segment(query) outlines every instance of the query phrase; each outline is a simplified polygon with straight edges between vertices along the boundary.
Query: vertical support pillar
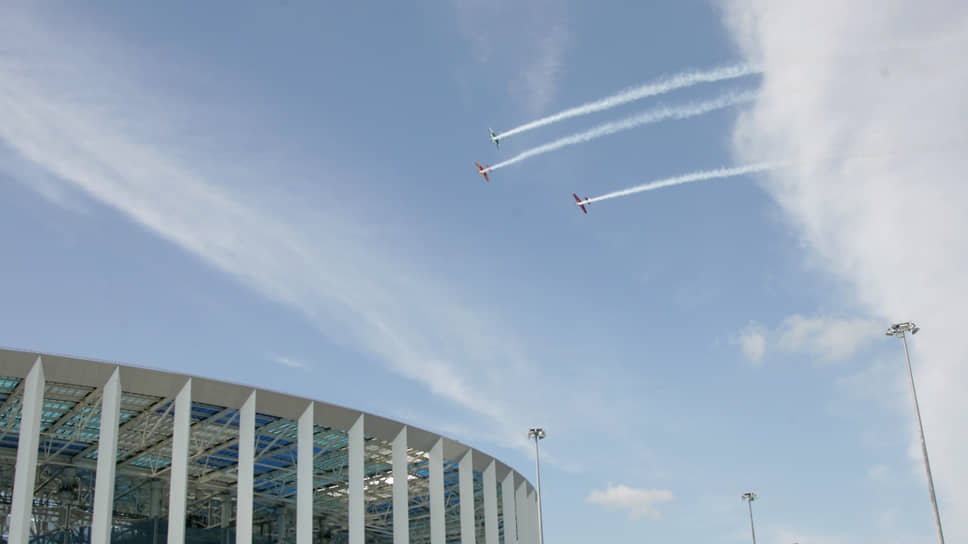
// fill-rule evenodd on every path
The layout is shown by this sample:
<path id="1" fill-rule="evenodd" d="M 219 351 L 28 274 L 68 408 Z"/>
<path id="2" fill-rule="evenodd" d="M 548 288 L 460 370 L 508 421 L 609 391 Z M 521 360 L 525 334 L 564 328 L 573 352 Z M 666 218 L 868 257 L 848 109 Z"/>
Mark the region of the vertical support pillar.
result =
<path id="1" fill-rule="evenodd" d="M 515 514 L 517 521 L 517 535 L 519 544 L 532 544 L 529 537 L 529 522 L 526 505 L 527 497 L 527 483 L 522 481 L 515 491 Z"/>
<path id="2" fill-rule="evenodd" d="M 499 539 L 497 509 L 497 492 L 496 469 L 495 461 L 492 460 L 486 468 L 483 475 L 484 514 L 485 528 L 485 544 L 499 544 Z"/>
<path id="3" fill-rule="evenodd" d="M 502 502 L 504 533 L 504 544 L 518 544 L 516 513 L 516 500 L 514 471 L 512 469 L 502 482 L 501 486 L 502 492 Z"/>
<path id="4" fill-rule="evenodd" d="M 365 538 L 365 523 L 364 514 L 365 510 L 364 489 L 364 440 L 365 416 L 361 414 L 349 430 L 348 445 L 349 484 L 348 499 L 349 544 L 364 544 Z"/>
<path id="5" fill-rule="evenodd" d="M 159 526 L 162 508 L 162 493 L 163 481 L 156 479 L 152 479 L 149 484 L 150 488 L 149 502 L 149 515 L 152 522 L 152 529 L 151 544 L 158 544 L 159 536 Z"/>
<path id="6" fill-rule="evenodd" d="M 536 490 L 529 491 L 527 504 L 528 510 L 528 517 L 530 521 L 530 528 L 531 530 L 530 539 L 533 544 L 538 544 L 537 513 L 537 494 Z"/>
<path id="7" fill-rule="evenodd" d="M 251 544 L 253 531 L 254 483 L 256 391 L 252 391 L 240 409 L 239 426 L 238 461 L 236 520 L 236 544 Z"/>
<path id="8" fill-rule="evenodd" d="M 91 544 L 110 544 L 113 518 L 113 508 L 115 485 L 115 470 L 117 458 L 118 431 L 120 411 L 121 391 L 119 370 L 117 366 L 102 390 L 101 410 L 93 511 L 91 530 Z"/>
<path id="9" fill-rule="evenodd" d="M 220 538 L 219 542 L 222 544 L 230 544 L 230 532 L 232 513 L 232 499 L 230 494 L 224 493 L 219 496 L 220 506 Z"/>
<path id="10" fill-rule="evenodd" d="M 189 447 L 192 405 L 191 381 L 190 377 L 175 398 L 175 407 L 173 421 L 172 456 L 171 458 L 167 544 L 184 544 L 186 523 L 188 451 Z"/>
<path id="11" fill-rule="evenodd" d="M 392 486 L 393 538 L 393 544 L 409 544 L 409 494 L 408 483 L 409 479 L 408 460 L 407 428 L 405 425 L 399 432 L 392 442 L 392 472 L 393 482 Z"/>
<path id="12" fill-rule="evenodd" d="M 36 465 L 39 446 L 40 427 L 45 387 L 45 376 L 41 358 L 38 357 L 25 379 L 21 405 L 21 417 L 16 460 L 11 513 L 10 531 L 8 535 L 10 544 L 27 544 L 31 525 L 33 496 L 36 479 Z"/>
<path id="13" fill-rule="evenodd" d="M 153 479 L 149 485 L 150 492 L 149 499 L 149 516 L 156 519 L 161 517 L 162 507 L 162 488 L 164 484 L 161 480 Z"/>
<path id="14" fill-rule="evenodd" d="M 534 540 L 539 544 L 541 544 L 543 538 L 541 535 L 541 526 L 537 523 L 540 521 L 541 511 L 541 497 L 538 496 L 538 492 L 536 490 L 534 493 Z"/>
<path id="15" fill-rule="evenodd" d="M 439 438 L 430 451 L 429 466 L 430 520 L 430 528 L 431 544 L 445 544 L 444 478 L 443 463 L 443 440 Z"/>
<path id="16" fill-rule="evenodd" d="M 314 403 L 311 401 L 298 420 L 297 443 L 297 519 L 296 536 L 297 544 L 312 544 L 313 501 L 314 493 L 313 467 L 314 457 Z"/>
<path id="17" fill-rule="evenodd" d="M 475 544 L 476 539 L 475 516 L 475 507 L 473 477 L 473 461 L 472 450 L 468 449 L 458 464 L 459 504 L 461 535 L 461 544 Z"/>
<path id="18" fill-rule="evenodd" d="M 227 493 L 219 496 L 220 508 L 220 527 L 225 530 L 231 526 L 232 506 L 231 496 Z"/>
<path id="19" fill-rule="evenodd" d="M 276 508 L 277 520 L 277 544 L 284 544 L 288 526 L 288 513 L 285 505 L 281 505 Z"/>

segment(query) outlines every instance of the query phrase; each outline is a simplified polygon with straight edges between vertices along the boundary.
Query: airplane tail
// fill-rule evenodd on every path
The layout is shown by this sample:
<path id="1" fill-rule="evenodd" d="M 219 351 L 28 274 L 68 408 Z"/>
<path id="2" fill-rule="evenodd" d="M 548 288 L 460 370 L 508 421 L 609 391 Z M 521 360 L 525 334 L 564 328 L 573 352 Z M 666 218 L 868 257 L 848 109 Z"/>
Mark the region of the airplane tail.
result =
<path id="1" fill-rule="evenodd" d="M 584 201 L 577 196 L 577 194 L 573 193 L 573 197 L 575 198 L 578 208 L 579 206 L 586 215 L 587 213 L 586 205 L 590 205 L 585 203 L 589 200 L 588 198 L 584 199 Z"/>

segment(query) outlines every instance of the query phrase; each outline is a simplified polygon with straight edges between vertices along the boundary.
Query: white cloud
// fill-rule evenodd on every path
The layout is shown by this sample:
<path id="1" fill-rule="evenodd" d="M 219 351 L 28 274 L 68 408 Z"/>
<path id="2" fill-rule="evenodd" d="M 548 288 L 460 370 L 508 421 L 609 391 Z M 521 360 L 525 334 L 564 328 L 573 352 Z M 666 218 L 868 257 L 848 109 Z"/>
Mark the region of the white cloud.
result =
<path id="1" fill-rule="evenodd" d="M 861 346 L 875 338 L 883 335 L 883 330 L 887 328 L 884 323 L 871 320 L 855 318 L 847 319 L 824 317 L 811 317 L 795 314 L 785 318 L 778 331 L 777 347 L 788 352 L 807 352 L 819 358 L 830 361 L 847 359 Z"/>
<path id="2" fill-rule="evenodd" d="M 740 345 L 744 354 L 748 360 L 754 364 L 759 364 L 765 354 L 767 341 L 766 338 L 768 331 L 764 326 L 755 322 L 751 322 L 748 326 L 736 336 L 730 339 L 731 343 Z"/>
<path id="3" fill-rule="evenodd" d="M 870 480 L 881 483 L 890 481 L 891 477 L 891 472 L 890 467 L 884 464 L 879 464 L 869 467 L 867 475 Z"/>
<path id="4" fill-rule="evenodd" d="M 551 26 L 547 33 L 539 39 L 535 45 L 536 50 L 531 62 L 521 68 L 518 79 L 512 83 L 512 90 L 520 89 L 526 97 L 526 105 L 528 110 L 533 113 L 542 112 L 553 100 L 557 90 L 557 78 L 562 66 L 563 60 L 569 37 L 569 32 L 564 23 L 560 22 Z"/>
<path id="5" fill-rule="evenodd" d="M 177 133 L 180 121 L 191 127 L 192 113 L 179 110 L 183 106 L 126 78 L 125 69 L 145 65 L 136 58 L 118 57 L 128 50 L 103 35 L 100 49 L 82 41 L 64 41 L 70 33 L 51 29 L 31 15 L 0 6 L 0 45 L 17 44 L 17 54 L 0 54 L 0 141 L 26 162 L 52 179 L 109 207 L 264 296 L 301 312 L 332 340 L 374 356 L 393 371 L 464 409 L 476 424 L 489 426 L 491 435 L 527 452 L 527 442 L 506 438 L 519 435 L 531 410 L 520 405 L 534 381 L 534 366 L 511 333 L 481 307 L 464 303 L 445 278 L 430 276 L 415 263 L 397 258 L 359 224 L 332 207 L 321 214 L 295 204 L 276 215 L 263 197 L 234 182 L 228 187 L 202 172 L 222 170 L 217 153 L 197 161 L 178 137 L 166 138 L 165 128 Z M 288 177 L 276 170 L 258 173 L 265 179 Z M 299 366 L 301 362 L 286 358 L 275 358 L 280 365 Z"/>
<path id="6" fill-rule="evenodd" d="M 492 63 L 513 66 L 516 74 L 508 78 L 510 93 L 523 100 L 525 109 L 532 115 L 542 111 L 553 101 L 557 91 L 557 79 L 562 68 L 564 55 L 570 41 L 565 3 L 559 0 L 541 0 L 530 2 L 519 2 L 512 0 L 461 0 L 455 3 L 458 21 L 465 37 L 470 41 L 477 61 L 483 64 Z M 497 33 L 481 29 L 495 29 Z M 479 71 L 475 70 L 474 77 L 478 77 Z"/>
<path id="7" fill-rule="evenodd" d="M 311 370 L 312 366 L 306 362 L 283 356 L 274 354 L 270 355 L 270 359 L 278 364 L 291 368 L 295 368 L 305 370 Z"/>
<path id="8" fill-rule="evenodd" d="M 836 361 L 848 359 L 861 347 L 873 339 L 883 335 L 883 323 L 869 319 L 855 318 L 809 317 L 798 314 L 787 316 L 773 331 L 758 322 L 752 322 L 737 335 L 730 338 L 731 343 L 740 345 L 745 356 L 752 364 L 760 364 L 767 350 L 776 350 L 785 353 L 805 353 L 819 360 L 828 361 Z"/>
<path id="9" fill-rule="evenodd" d="M 637 519 L 645 517 L 649 517 L 660 520 L 661 516 L 654 506 L 671 501 L 675 498 L 671 491 L 632 488 L 625 485 L 614 485 L 610 482 L 605 490 L 592 490 L 586 498 L 587 502 L 602 505 L 609 509 L 627 511 L 630 519 Z"/>
<path id="10" fill-rule="evenodd" d="M 968 63 L 964 63 L 964 34 L 968 24 L 968 3 L 955 0 L 930 0 L 925 2 L 885 1 L 873 6 L 865 0 L 830 0 L 814 2 L 776 2 L 772 0 L 729 0 L 724 7 L 727 24 L 744 54 L 766 67 L 761 95 L 750 111 L 739 118 L 734 134 L 737 162 L 804 157 L 830 157 L 772 173 L 764 184 L 801 236 L 809 257 L 846 285 L 853 303 L 859 303 L 883 323 L 912 319 L 924 328 L 911 344 L 926 431 L 947 532 L 952 541 L 968 539 L 968 501 L 960 491 L 968 486 L 968 433 L 968 400 L 963 393 L 968 387 L 968 347 L 960 330 L 963 310 L 968 304 L 968 224 L 964 119 L 968 118 Z M 939 46 L 934 44 L 954 34 L 962 37 Z M 818 51 L 833 52 L 820 58 Z"/>
<path id="11" fill-rule="evenodd" d="M 847 541 L 845 538 L 839 536 L 814 534 L 792 529 L 783 529 L 772 530 L 770 535 L 770 542 L 777 544 L 841 544 Z"/>

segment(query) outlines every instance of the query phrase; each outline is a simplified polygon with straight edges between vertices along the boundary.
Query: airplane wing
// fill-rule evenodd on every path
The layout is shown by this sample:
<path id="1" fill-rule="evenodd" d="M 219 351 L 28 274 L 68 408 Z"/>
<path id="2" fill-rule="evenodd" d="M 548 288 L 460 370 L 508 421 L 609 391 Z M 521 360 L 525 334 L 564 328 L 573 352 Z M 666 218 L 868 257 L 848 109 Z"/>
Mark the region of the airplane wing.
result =
<path id="1" fill-rule="evenodd" d="M 500 148 L 500 142 L 497 136 L 493 130 L 489 128 L 489 132 L 491 140 L 495 143 L 498 149 Z"/>
<path id="2" fill-rule="evenodd" d="M 573 193 L 573 197 L 575 198 L 577 204 L 582 210 L 585 214 L 587 214 L 587 210 L 585 206 L 586 206 L 583 202 L 577 195 L 577 194 Z"/>
<path id="3" fill-rule="evenodd" d="M 477 162 L 475 162 L 480 174 L 484 177 L 485 180 L 489 182 L 489 178 L 487 172 L 488 171 Z M 489 165 L 488 168 L 490 167 Z"/>

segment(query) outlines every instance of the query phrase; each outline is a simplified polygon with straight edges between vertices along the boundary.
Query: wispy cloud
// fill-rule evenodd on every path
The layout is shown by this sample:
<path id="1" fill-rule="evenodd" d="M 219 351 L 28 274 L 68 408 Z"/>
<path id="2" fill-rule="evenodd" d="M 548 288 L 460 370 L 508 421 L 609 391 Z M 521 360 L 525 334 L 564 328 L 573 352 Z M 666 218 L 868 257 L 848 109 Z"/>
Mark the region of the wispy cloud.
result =
<path id="1" fill-rule="evenodd" d="M 770 172 L 763 185 L 799 234 L 811 260 L 844 284 L 853 304 L 862 304 L 882 328 L 892 321 L 915 319 L 924 329 L 910 341 L 938 495 L 945 514 L 945 530 L 951 540 L 968 540 L 968 501 L 961 492 L 968 484 L 968 433 L 968 398 L 963 394 L 968 387 L 968 347 L 961 329 L 963 311 L 968 304 L 968 244 L 964 235 L 968 227 L 965 153 L 938 154 L 928 157 L 887 154 L 861 161 L 834 160 Z M 777 3 L 770 0 L 730 0 L 723 5 L 729 30 L 749 60 L 763 65 L 765 77 L 756 104 L 738 120 L 733 136 L 738 162 L 756 161 L 768 157 L 823 156 L 867 156 L 929 142 L 963 141 L 968 105 L 964 98 L 968 67 L 963 58 L 964 43 L 934 47 L 938 36 L 964 35 L 968 22 L 968 4 L 952 0 L 892 4 L 890 8 L 872 10 L 866 1 Z M 869 51 L 845 57 L 821 59 L 789 69 L 791 58 L 809 56 L 819 48 L 831 51 Z M 827 337 L 829 355 L 841 354 L 841 339 Z M 921 46 L 877 52 L 877 48 L 900 43 Z M 790 85 L 797 86 L 798 100 L 789 100 Z M 795 345 L 803 339 L 792 331 L 788 340 Z M 816 330 L 809 322 L 803 322 L 801 331 Z M 909 398 L 898 397 L 894 402 L 909 403 Z M 924 71 L 925 61 L 936 69 Z"/>
<path id="2" fill-rule="evenodd" d="M 286 367 L 299 369 L 308 371 L 312 369 L 312 365 L 306 362 L 275 354 L 271 354 L 269 357 L 273 362 Z"/>
<path id="3" fill-rule="evenodd" d="M 800 530 L 787 528 L 772 529 L 768 534 L 769 542 L 776 544 L 841 544 L 850 540 L 841 536 L 833 535 L 826 535 L 809 532 L 805 532 Z"/>
<path id="4" fill-rule="evenodd" d="M 324 215 L 295 204 L 282 215 L 273 214 L 261 195 L 235 187 L 230 189 L 202 172 L 215 170 L 210 156 L 202 169 L 176 138 L 166 139 L 158 127 L 179 123 L 176 108 L 165 97 L 126 80 L 117 66 L 138 66 L 138 60 L 113 63 L 111 69 L 100 63 L 127 48 L 108 45 L 103 50 L 85 51 L 85 45 L 59 41 L 57 32 L 42 33 L 43 23 L 0 11 L 0 44 L 16 41 L 29 55 L 0 55 L 0 141 L 44 175 L 117 211 L 264 296 L 299 311 L 334 340 L 373 355 L 393 371 L 464 409 L 467 415 L 495 430 L 492 436 L 508 436 L 526 425 L 520 404 L 512 411 L 509 400 L 528 396 L 514 384 L 529 383 L 534 367 L 515 337 L 479 306 L 470 311 L 446 280 L 429 274 L 416 263 L 400 260 L 367 233 L 366 227 L 330 208 Z M 287 357 L 274 357 L 276 363 L 299 368 L 304 363 Z M 166 111 L 145 105 L 158 103 L 170 106 Z M 57 203 L 52 192 L 37 188 Z M 263 177 L 286 177 L 277 171 Z M 480 368 L 493 369 L 493 373 L 479 373 Z"/>
<path id="5" fill-rule="evenodd" d="M 563 59 L 569 39 L 569 32 L 564 22 L 557 22 L 551 26 L 547 32 L 537 40 L 535 47 L 535 54 L 531 57 L 531 61 L 520 69 L 518 78 L 511 85 L 512 91 L 520 89 L 525 97 L 526 108 L 530 112 L 539 112 L 544 110 L 555 98 L 558 86 L 558 77 L 563 65 Z"/>
<path id="6" fill-rule="evenodd" d="M 761 324 L 755 322 L 751 322 L 737 335 L 730 338 L 730 342 L 734 344 L 740 345 L 745 356 L 751 363 L 758 364 L 761 362 L 766 350 L 767 338 L 768 330 Z"/>
<path id="7" fill-rule="evenodd" d="M 477 63 L 488 66 L 490 71 L 509 70 L 508 93 L 520 99 L 525 110 L 532 115 L 542 111 L 556 96 L 559 77 L 571 36 L 568 25 L 567 6 L 561 0 L 543 0 L 522 3 L 511 0 L 462 0 L 455 3 L 458 22 L 463 34 L 470 43 Z"/>
<path id="8" fill-rule="evenodd" d="M 761 324 L 752 322 L 738 334 L 730 338 L 731 343 L 740 345 L 746 358 L 752 363 L 760 364 L 768 350 L 777 350 L 782 353 L 805 353 L 820 361 L 841 361 L 849 358 L 860 348 L 874 339 L 883 335 L 883 324 L 874 320 L 859 318 L 809 317 L 798 314 L 787 316 L 773 331 Z"/>
<path id="9" fill-rule="evenodd" d="M 807 352 L 818 358 L 829 361 L 835 361 L 849 358 L 863 345 L 883 335 L 883 323 L 870 319 L 854 318 L 808 317 L 798 314 L 786 317 L 778 330 L 777 348 L 789 352 Z"/>
<path id="10" fill-rule="evenodd" d="M 672 501 L 675 497 L 671 491 L 662 489 L 648 489 L 634 488 L 621 484 L 616 486 L 610 482 L 605 490 L 592 490 L 586 498 L 586 502 L 601 505 L 609 509 L 627 511 L 629 519 L 637 519 L 648 517 L 656 520 L 661 519 L 661 515 L 656 508 L 657 505 Z"/>
<path id="11" fill-rule="evenodd" d="M 892 473 L 890 467 L 885 464 L 877 464 L 870 467 L 867 472 L 867 476 L 870 480 L 881 483 L 890 481 Z"/>

